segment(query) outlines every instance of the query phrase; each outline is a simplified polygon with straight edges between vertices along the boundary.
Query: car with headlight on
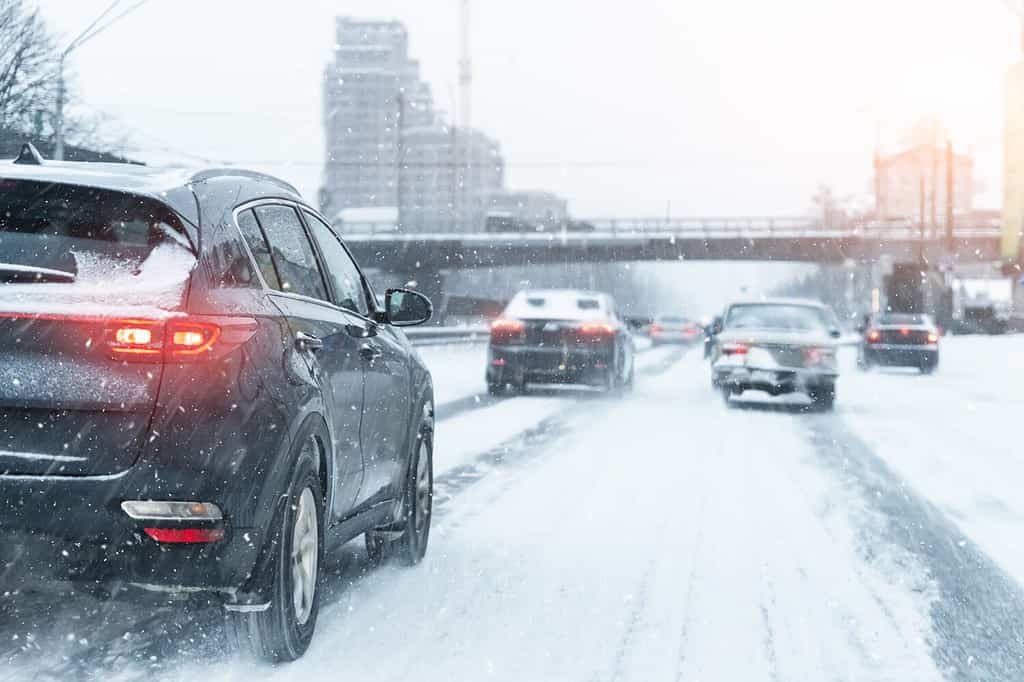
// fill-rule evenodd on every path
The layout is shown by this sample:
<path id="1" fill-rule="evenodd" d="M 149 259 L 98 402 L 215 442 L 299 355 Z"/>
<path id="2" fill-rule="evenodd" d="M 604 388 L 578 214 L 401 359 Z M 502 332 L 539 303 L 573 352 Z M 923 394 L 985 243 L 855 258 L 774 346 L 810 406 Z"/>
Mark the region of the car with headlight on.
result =
<path id="1" fill-rule="evenodd" d="M 513 297 L 499 319 L 491 324 L 486 375 L 488 390 L 493 395 L 511 390 L 522 394 L 531 383 L 586 385 L 609 392 L 632 388 L 634 375 L 634 341 L 611 296 L 600 292 L 569 290 L 523 290 Z"/>
<path id="2" fill-rule="evenodd" d="M 882 313 L 873 317 L 864 330 L 858 354 L 858 364 L 861 369 L 869 369 L 876 366 L 899 367 L 915 367 L 925 374 L 934 373 L 939 361 L 939 351 L 940 331 L 930 316 L 923 314 L 893 313 Z"/>
<path id="3" fill-rule="evenodd" d="M 727 404 L 736 396 L 750 390 L 763 391 L 773 396 L 794 393 L 805 393 L 817 409 L 831 410 L 835 402 L 838 371 L 836 355 L 840 333 L 838 319 L 829 307 L 813 301 L 766 300 L 734 303 L 728 306 L 717 325 L 711 345 L 712 385 L 720 392 Z"/>

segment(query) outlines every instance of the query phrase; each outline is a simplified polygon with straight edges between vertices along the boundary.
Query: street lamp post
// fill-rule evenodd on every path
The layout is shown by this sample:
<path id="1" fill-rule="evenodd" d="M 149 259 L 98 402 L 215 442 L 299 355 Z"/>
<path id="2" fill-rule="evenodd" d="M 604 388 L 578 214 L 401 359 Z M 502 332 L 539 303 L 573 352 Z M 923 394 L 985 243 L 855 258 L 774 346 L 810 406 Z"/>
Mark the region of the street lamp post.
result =
<path id="1" fill-rule="evenodd" d="M 66 59 L 70 53 L 149 1 L 147 0 L 138 0 L 123 11 L 101 24 L 117 6 L 121 4 L 122 0 L 113 0 L 79 35 L 75 37 L 61 53 L 58 60 L 56 109 L 54 122 L 55 144 L 54 156 L 56 160 L 60 161 L 64 160 L 64 110 L 66 95 L 66 88 L 64 70 Z"/>

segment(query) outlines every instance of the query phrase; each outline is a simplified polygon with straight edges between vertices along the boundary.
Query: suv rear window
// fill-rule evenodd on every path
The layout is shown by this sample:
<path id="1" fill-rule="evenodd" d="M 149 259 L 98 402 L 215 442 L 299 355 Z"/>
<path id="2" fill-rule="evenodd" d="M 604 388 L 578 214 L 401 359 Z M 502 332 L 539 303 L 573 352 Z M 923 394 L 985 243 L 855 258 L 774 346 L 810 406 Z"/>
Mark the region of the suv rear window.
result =
<path id="1" fill-rule="evenodd" d="M 56 270 L 74 275 L 78 279 L 93 274 L 89 265 L 137 270 L 157 247 L 173 245 L 192 250 L 177 217 L 165 206 L 148 198 L 102 189 L 32 181 L 0 180 L 0 263 Z"/>
<path id="2" fill-rule="evenodd" d="M 0 280 L 6 305 L 53 302 L 54 297 L 92 303 L 143 303 L 169 309 L 180 304 L 184 286 L 195 263 L 194 251 L 175 212 L 157 200 L 112 190 L 45 182 L 0 179 Z"/>

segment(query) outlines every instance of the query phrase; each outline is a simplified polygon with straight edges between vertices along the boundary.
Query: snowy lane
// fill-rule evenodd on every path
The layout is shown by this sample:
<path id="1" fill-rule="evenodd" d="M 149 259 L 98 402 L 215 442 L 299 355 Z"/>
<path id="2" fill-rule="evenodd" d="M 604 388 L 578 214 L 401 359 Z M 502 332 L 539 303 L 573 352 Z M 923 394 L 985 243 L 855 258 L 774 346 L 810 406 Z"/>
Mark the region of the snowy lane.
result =
<path id="1" fill-rule="evenodd" d="M 933 584 L 920 565 L 899 545 L 878 544 L 885 520 L 842 475 L 823 461 L 810 427 L 818 417 L 755 409 L 726 410 L 706 386 L 704 365 L 694 353 L 663 374 L 645 379 L 629 399 L 582 401 L 475 462 L 475 467 L 439 476 L 437 521 L 428 560 L 416 570 L 388 568 L 364 574 L 358 552 L 339 576 L 345 587 L 323 613 L 319 636 L 303 661 L 274 670 L 233 660 L 201 671 L 212 680 L 274 679 L 320 680 L 341 669 L 353 679 L 645 680 L 940 679 L 931 655 Z M 176 678 L 189 680 L 201 672 L 189 665 Z"/>
<path id="2" fill-rule="evenodd" d="M 407 680 L 849 680 L 1024 679 L 1024 597 L 1019 586 L 964 529 L 936 479 L 923 476 L 925 451 L 909 452 L 906 467 L 895 444 L 928 427 L 927 448 L 947 430 L 933 415 L 973 381 L 961 364 L 996 340 L 952 344 L 936 377 L 847 373 L 841 381 L 837 414 L 805 414 L 800 408 L 753 403 L 729 410 L 708 386 L 707 368 L 699 353 L 664 347 L 643 355 L 636 393 L 620 399 L 583 391 L 556 391 L 502 400 L 441 420 L 438 425 L 435 524 L 427 557 L 419 568 L 370 568 L 358 542 L 329 560 L 317 637 L 305 658 L 289 666 L 267 667 L 225 652 L 219 611 L 185 613 L 75 598 L 56 603 L 14 596 L 0 602 L 0 680 L 42 679 L 295 680 Z M 904 387 L 902 422 L 877 406 L 897 385 Z M 987 453 L 988 440 L 976 454 L 1012 475 L 1010 453 Z M 450 365 L 479 377 L 480 367 L 451 357 Z M 990 414 L 968 424 L 992 426 L 999 420 Z M 939 463 L 957 454 L 943 451 Z"/>

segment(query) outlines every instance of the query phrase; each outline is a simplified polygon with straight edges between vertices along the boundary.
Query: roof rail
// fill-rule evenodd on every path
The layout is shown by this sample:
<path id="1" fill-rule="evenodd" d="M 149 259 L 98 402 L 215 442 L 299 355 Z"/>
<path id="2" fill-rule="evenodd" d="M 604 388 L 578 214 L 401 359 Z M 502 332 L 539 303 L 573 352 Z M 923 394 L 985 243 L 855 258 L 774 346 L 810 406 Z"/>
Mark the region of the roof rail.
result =
<path id="1" fill-rule="evenodd" d="M 20 151 L 13 163 L 23 165 L 43 165 L 44 159 L 35 147 L 29 142 L 24 142 Z"/>
<path id="2" fill-rule="evenodd" d="M 211 179 L 223 177 L 242 177 L 266 182 L 277 185 L 286 190 L 298 196 L 302 195 L 293 185 L 274 176 L 268 174 L 237 168 L 225 167 L 223 168 L 216 168 L 199 171 L 191 176 L 190 182 L 200 182 Z"/>

